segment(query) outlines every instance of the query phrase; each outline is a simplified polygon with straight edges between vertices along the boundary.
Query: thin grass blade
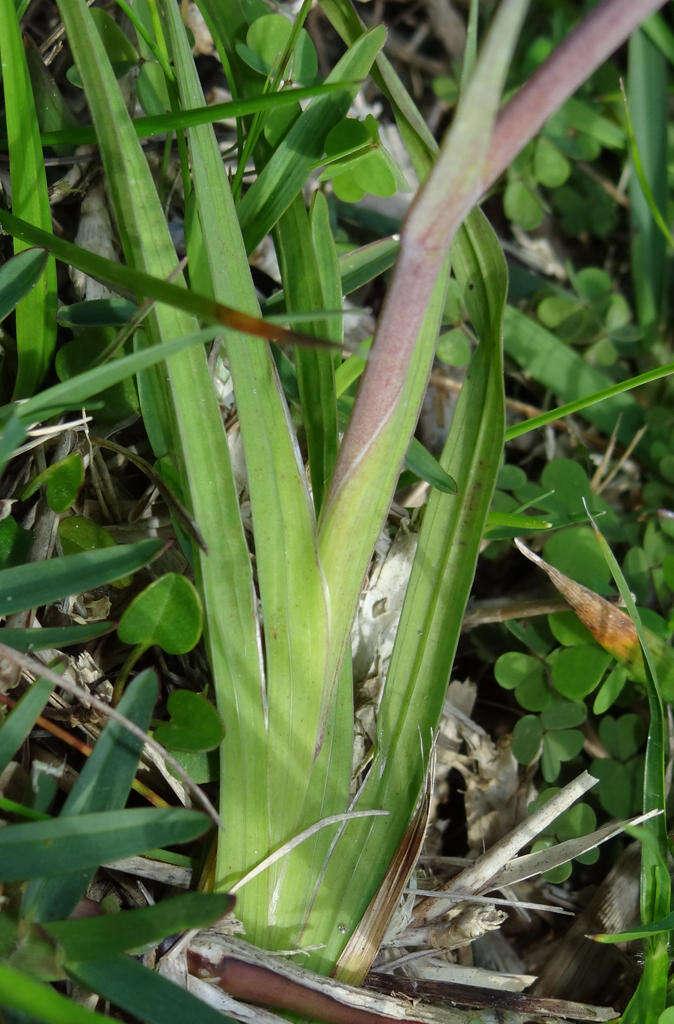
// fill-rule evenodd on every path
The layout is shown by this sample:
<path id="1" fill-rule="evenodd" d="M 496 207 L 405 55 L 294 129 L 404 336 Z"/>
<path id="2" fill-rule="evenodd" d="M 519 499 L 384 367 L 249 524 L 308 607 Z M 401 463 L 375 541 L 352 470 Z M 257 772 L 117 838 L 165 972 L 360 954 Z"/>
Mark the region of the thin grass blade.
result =
<path id="1" fill-rule="evenodd" d="M 630 37 L 628 52 L 628 96 L 636 144 L 641 160 L 645 177 L 649 184 L 655 204 L 663 214 L 667 206 L 667 63 L 665 57 L 641 29 Z M 631 260 L 638 322 L 643 325 L 655 324 L 661 315 L 665 284 L 666 262 L 665 257 L 666 243 L 652 217 L 650 209 L 637 178 L 633 176 L 630 186 L 631 244 Z"/>
<path id="2" fill-rule="evenodd" d="M 4 721 L 0 730 L 0 774 L 21 746 L 31 731 L 37 719 L 42 712 L 53 689 L 53 683 L 45 679 L 40 679 L 33 684 L 16 705 Z M 5 637 L 3 630 L 3 642 Z"/>
<path id="3" fill-rule="evenodd" d="M 164 1024 L 171 1020 L 180 1020 L 194 1024 L 236 1024 L 232 1019 L 211 1007 L 177 985 L 129 957 L 119 956 L 69 965 L 69 971 L 73 978 L 89 989 L 98 993 L 128 1013 L 149 1024 Z M 109 1021 L 108 1016 L 99 1020 Z"/>
<path id="4" fill-rule="evenodd" d="M 48 261 L 48 254 L 42 249 L 25 249 L 4 263 L 0 269 L 0 322 L 4 319 L 29 292 L 36 285 L 45 269 Z"/>
<path id="5" fill-rule="evenodd" d="M 80 773 L 62 808 L 59 820 L 124 807 L 139 764 L 143 743 L 116 722 L 108 722 Z M 22 903 L 22 912 L 35 921 L 58 920 L 69 916 L 86 890 L 94 871 L 86 869 L 59 877 L 36 878 L 27 886 Z M 143 730 L 147 730 L 158 694 L 158 685 L 155 673 L 148 669 L 133 680 L 120 702 L 118 710 Z"/>
<path id="6" fill-rule="evenodd" d="M 13 0 L 0 0 L 0 50 L 8 141 L 13 210 L 15 214 L 47 230 L 52 226 L 46 178 L 39 138 L 37 117 L 19 23 Z M 40 384 L 48 368 L 56 341 L 56 270 L 53 258 L 49 258 L 43 273 L 33 288 L 18 304 L 16 310 L 16 335 L 18 355 L 18 368 L 14 391 L 14 398 L 22 398 L 32 394 Z M 15 254 L 26 247 L 21 241 L 15 240 Z"/>
<path id="7" fill-rule="evenodd" d="M 326 81 L 345 83 L 345 92 L 314 99 L 293 125 L 240 203 L 239 217 L 247 251 L 251 252 L 271 229 L 299 192 L 314 165 L 323 155 L 324 141 L 329 131 L 346 113 L 360 86 L 347 84 L 365 77 L 385 41 L 385 32 L 382 25 L 372 29 L 353 45 L 335 66 Z"/>
<path id="8" fill-rule="evenodd" d="M 77 594 L 112 581 L 135 571 L 143 566 L 155 556 L 164 545 L 160 539 L 149 539 L 134 544 L 124 545 L 53 558 L 41 563 L 29 563 L 0 571 L 0 616 L 51 603 L 71 594 Z"/>
<path id="9" fill-rule="evenodd" d="M 209 817 L 199 812 L 181 809 L 136 809 L 109 811 L 8 826 L 0 831 L 0 877 L 4 882 L 49 875 L 67 875 L 75 870 L 94 869 L 104 862 L 138 854 L 149 848 L 168 844 L 189 842 L 203 834 L 210 825 Z"/>

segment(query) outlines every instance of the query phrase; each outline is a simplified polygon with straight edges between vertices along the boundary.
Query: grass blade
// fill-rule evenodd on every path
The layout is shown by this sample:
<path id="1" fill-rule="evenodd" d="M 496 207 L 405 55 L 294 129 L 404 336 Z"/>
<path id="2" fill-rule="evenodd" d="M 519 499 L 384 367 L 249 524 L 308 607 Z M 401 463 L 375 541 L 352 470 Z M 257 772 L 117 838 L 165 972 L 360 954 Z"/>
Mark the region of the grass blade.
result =
<path id="1" fill-rule="evenodd" d="M 4 263 L 0 269 L 0 322 L 13 311 L 16 306 L 30 291 L 37 283 L 46 267 L 49 255 L 42 249 L 25 249 Z"/>
<path id="2" fill-rule="evenodd" d="M 425 516 L 379 714 L 376 755 L 358 804 L 359 809 L 379 807 L 390 811 L 384 825 L 379 821 L 349 825 L 359 833 L 340 847 L 328 866 L 325 883 L 340 921 L 360 919 L 405 831 L 423 785 L 434 730 L 442 704 L 502 450 L 504 417 L 501 341 L 501 326 L 506 281 L 504 261 L 493 232 L 481 214 L 474 212 L 466 224 L 455 266 L 462 283 L 475 286 L 464 290 L 480 342 L 457 406 L 440 465 L 456 479 L 461 500 L 433 491 Z M 329 947 L 316 958 L 323 966 L 341 952 L 335 917 Z M 339 963 L 345 979 L 357 980 L 368 966 L 357 959 Z M 362 885 L 363 877 L 371 880 L 369 890 Z M 360 883 L 353 884 L 356 870 Z"/>
<path id="3" fill-rule="evenodd" d="M 655 204 L 662 213 L 667 210 L 667 66 L 665 58 L 642 30 L 638 30 L 630 38 L 628 49 L 628 94 L 637 150 L 640 155 L 645 178 L 649 183 Z M 631 260 L 638 322 L 642 325 L 655 324 L 661 316 L 665 282 L 665 242 L 653 218 L 637 177 L 633 175 L 630 185 L 630 214 L 632 227 Z"/>
<path id="4" fill-rule="evenodd" d="M 504 321 L 504 347 L 507 354 L 544 386 L 566 400 L 565 404 L 538 417 L 514 425 L 506 432 L 506 441 L 511 439 L 563 416 L 586 409 L 590 410 L 585 417 L 604 433 L 610 434 L 620 415 L 619 438 L 630 441 L 643 419 L 643 412 L 633 396 L 618 397 L 631 388 L 666 375 L 674 369 L 674 363 L 614 385 L 605 374 L 585 361 L 577 352 L 531 318 L 509 305 L 506 309 Z"/>
<path id="5" fill-rule="evenodd" d="M 53 684 L 48 680 L 40 679 L 31 686 L 19 701 L 5 720 L 0 730 L 0 774 L 21 746 L 31 731 L 37 719 L 42 712 L 53 689 Z M 5 631 L 3 631 L 3 642 L 5 639 Z"/>
<path id="6" fill-rule="evenodd" d="M 37 629 L 3 628 L 2 633 L 2 642 L 15 649 L 25 653 L 54 648 L 59 649 L 73 645 L 80 644 L 92 639 L 95 639 L 112 630 L 114 626 L 113 622 L 101 621 L 90 625 L 69 627 L 57 627 Z"/>
<path id="7" fill-rule="evenodd" d="M 361 37 L 339 61 L 328 77 L 327 82 L 342 82 L 346 87 L 344 93 L 314 99 L 293 125 L 240 203 L 239 218 L 247 250 L 251 252 L 276 223 L 298 193 L 316 162 L 323 156 L 323 145 L 328 132 L 346 113 L 359 87 L 347 84 L 367 75 L 374 59 L 384 44 L 385 34 L 383 27 L 378 26 Z"/>
<path id="8" fill-rule="evenodd" d="M 2 570 L 0 574 L 0 615 L 6 615 L 51 603 L 71 594 L 77 594 L 112 581 L 140 569 L 157 554 L 164 544 L 160 539 L 148 539 L 135 544 L 119 545 L 113 548 L 95 550 L 51 559 L 41 563 L 30 563 Z"/>
<path id="9" fill-rule="evenodd" d="M 124 807 L 137 770 L 143 746 L 142 742 L 116 722 L 108 722 L 80 773 L 63 806 L 59 820 Z M 22 911 L 33 920 L 42 921 L 67 917 L 74 909 L 90 882 L 93 872 L 86 868 L 82 871 L 55 878 L 47 877 L 34 879 L 25 891 L 22 903 Z M 134 679 L 120 702 L 118 710 L 145 732 L 148 728 L 158 693 L 157 677 L 152 670 L 146 670 Z M 105 855 L 101 860 L 114 859 Z"/>
<path id="10" fill-rule="evenodd" d="M 49 1024 L 109 1024 L 110 1018 L 105 1015 L 89 1010 L 73 1001 L 50 986 L 36 980 L 30 975 L 11 967 L 0 964 L 0 1006 L 23 1015 L 21 1019 L 45 1021 Z"/>
<path id="11" fill-rule="evenodd" d="M 306 480 L 274 364 L 265 348 L 250 349 L 233 333 L 226 338 L 249 475 L 259 581 L 265 626 L 268 720 L 262 702 L 258 668 L 248 676 L 228 673 L 222 652 L 212 645 L 218 698 L 229 729 L 223 745 L 223 785 L 236 787 L 238 802 L 228 800 L 224 790 L 222 804 L 230 827 L 219 841 L 217 879 L 224 884 L 227 878 L 238 877 L 259 858 L 259 851 L 278 843 L 301 817 L 305 790 L 316 750 L 321 693 L 326 672 L 327 611 L 316 551 L 315 523 Z M 195 200 L 213 293 L 225 297 L 235 294 L 248 311 L 258 308 L 228 182 L 211 128 L 198 128 L 189 131 Z M 181 100 L 186 105 L 198 104 L 201 90 L 178 11 L 168 5 L 167 15 Z M 258 941 L 275 941 L 267 930 L 272 876 L 270 871 L 243 890 L 239 906 L 249 933 Z M 212 606 L 217 641 L 224 643 L 226 622 L 221 605 L 215 599 Z M 276 769 L 281 749 L 286 763 L 292 750 L 292 764 L 285 774 Z M 343 803 L 329 811 L 343 811 Z"/>
<path id="12" fill-rule="evenodd" d="M 47 230 L 51 227 L 51 216 L 48 198 L 46 178 L 38 132 L 38 123 L 19 23 L 13 0 L 0 0 L 0 50 L 8 141 L 13 209 L 16 214 Z M 49 258 L 43 274 L 32 289 L 16 306 L 16 335 L 18 355 L 18 370 L 13 397 L 20 398 L 32 394 L 41 382 L 49 366 L 56 339 L 56 270 L 53 258 Z M 15 241 L 15 254 L 26 247 L 21 241 Z"/>
<path id="13" fill-rule="evenodd" d="M 241 117 L 262 111 L 274 111 L 310 98 L 343 90 L 349 83 L 335 82 L 306 87 L 296 87 L 285 89 L 273 94 L 190 108 L 171 112 L 132 119 L 132 124 L 139 140 L 200 125 L 207 124 L 233 117 Z M 77 125 L 66 129 L 41 132 L 39 137 L 42 147 L 71 147 L 88 144 L 97 144 L 95 126 Z M 7 148 L 6 140 L 0 139 L 0 151 Z"/>
<path id="14" fill-rule="evenodd" d="M 337 458 L 337 407 L 335 389 L 333 353 L 295 349 L 295 362 L 303 422 L 306 434 L 314 502 L 317 511 L 319 511 Z M 279 220 L 274 231 L 275 248 L 278 256 L 287 310 L 292 313 L 332 306 L 324 294 L 318 270 L 311 226 L 301 193 L 295 198 Z M 307 329 L 325 337 L 330 331 L 330 340 L 340 342 L 340 324 L 335 335 L 335 322 L 321 321 Z M 337 303 L 341 307 L 341 290 Z"/>
<path id="15" fill-rule="evenodd" d="M 667 729 L 663 705 L 660 694 L 656 668 L 634 600 L 621 569 L 607 542 L 588 512 L 598 543 L 638 635 L 644 661 L 649 709 L 649 726 L 644 769 L 643 812 L 659 810 L 663 812 L 640 826 L 643 834 L 642 847 L 640 901 L 642 923 L 647 925 L 669 915 L 671 906 L 671 883 L 669 869 L 669 844 L 666 821 L 665 753 L 667 749 Z M 669 963 L 667 934 L 659 933 L 646 939 L 644 971 L 636 992 L 622 1018 L 623 1024 L 655 1024 L 666 1005 Z"/>
<path id="16" fill-rule="evenodd" d="M 118 957 L 69 965 L 69 973 L 83 985 L 101 995 L 125 1011 L 150 1024 L 164 1024 L 172 1020 L 180 1020 L 194 1024 L 236 1024 L 230 1018 L 209 1006 L 174 983 L 145 967 L 140 963 L 127 957 Z M 99 1019 L 108 1021 L 108 1017 Z"/>
<path id="17" fill-rule="evenodd" d="M 280 344 L 305 345 L 320 347 L 321 340 L 291 331 L 223 305 L 206 296 L 196 294 L 165 279 L 174 273 L 178 260 L 172 247 L 173 258 L 171 263 L 164 262 L 165 271 L 164 278 L 112 261 L 81 248 L 0 209 L 0 225 L 11 234 L 31 245 L 43 247 L 51 252 L 60 260 L 109 285 L 118 290 L 163 303 L 211 323 L 220 323 L 241 333 L 254 335 Z M 193 331 L 196 326 L 192 320 L 185 333 Z"/>
<path id="18" fill-rule="evenodd" d="M 211 894 L 192 893 L 178 896 L 144 908 L 99 917 L 49 922 L 45 927 L 47 934 L 58 943 L 67 961 L 73 962 L 95 960 L 125 952 L 142 951 L 145 946 L 157 944 L 164 938 L 178 932 L 210 925 L 229 912 L 234 904 L 234 898 L 226 894 Z"/>
<path id="19" fill-rule="evenodd" d="M 189 842 L 203 834 L 211 824 L 203 813 L 182 809 L 160 810 L 152 808 L 102 812 L 5 827 L 0 832 L 0 878 L 4 881 L 22 880 L 46 875 L 67 875 L 75 870 L 93 869 L 106 861 L 135 855 L 155 846 Z"/>

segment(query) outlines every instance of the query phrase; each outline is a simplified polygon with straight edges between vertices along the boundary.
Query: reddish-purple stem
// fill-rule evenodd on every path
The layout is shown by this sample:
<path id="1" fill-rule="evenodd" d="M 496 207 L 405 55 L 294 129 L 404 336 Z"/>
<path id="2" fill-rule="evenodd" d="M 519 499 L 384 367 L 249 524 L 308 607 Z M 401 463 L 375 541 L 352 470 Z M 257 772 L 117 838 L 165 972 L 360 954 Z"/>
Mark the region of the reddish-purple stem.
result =
<path id="1" fill-rule="evenodd" d="M 413 203 L 401 231 L 400 250 L 393 277 L 379 321 L 370 356 L 341 448 L 331 487 L 333 497 L 344 479 L 358 465 L 375 437 L 393 414 L 401 395 L 430 297 L 457 228 L 478 200 L 543 124 L 650 14 L 662 6 L 666 0 L 603 0 L 569 35 L 506 106 L 497 118 L 483 173 L 471 189 L 450 195 L 442 194 L 430 176 L 426 184 L 438 205 L 437 223 L 429 221 L 426 202 Z M 424 208 L 420 224 L 415 216 L 420 205 Z M 420 404 L 421 394 L 412 396 Z"/>

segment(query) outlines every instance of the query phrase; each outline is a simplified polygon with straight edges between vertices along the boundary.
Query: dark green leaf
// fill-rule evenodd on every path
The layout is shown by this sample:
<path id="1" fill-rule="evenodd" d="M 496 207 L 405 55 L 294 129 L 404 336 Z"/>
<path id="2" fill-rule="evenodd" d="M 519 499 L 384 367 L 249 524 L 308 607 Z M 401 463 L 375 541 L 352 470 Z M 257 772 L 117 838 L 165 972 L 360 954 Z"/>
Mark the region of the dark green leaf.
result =
<path id="1" fill-rule="evenodd" d="M 19 301 L 30 292 L 41 276 L 47 264 L 48 254 L 44 249 L 30 248 L 18 253 L 5 262 L 0 268 L 0 322 L 13 311 Z"/>
<path id="2" fill-rule="evenodd" d="M 66 996 L 59 993 L 49 985 L 39 982 L 29 975 L 11 967 L 0 964 L 0 1005 L 10 1011 L 17 1011 L 18 1016 L 14 1015 L 10 1018 L 12 1022 L 22 1021 L 26 1024 L 33 1024 L 37 1021 L 43 1021 L 49 1024 L 109 1024 L 109 1017 L 87 1009 Z"/>
<path id="3" fill-rule="evenodd" d="M 65 512 L 73 503 L 76 499 L 84 479 L 84 468 L 81 455 L 76 452 L 49 466 L 30 481 L 21 494 L 22 500 L 28 499 L 40 486 L 45 485 L 47 502 L 52 510 L 58 514 Z"/>
<path id="4" fill-rule="evenodd" d="M 0 615 L 5 615 L 50 603 L 68 595 L 81 593 L 96 586 L 100 586 L 144 566 L 162 548 L 162 540 L 149 539 L 136 544 L 120 545 L 114 548 L 55 558 L 39 563 L 31 563 L 0 571 Z"/>
<path id="5" fill-rule="evenodd" d="M 45 930 L 61 947 L 68 962 L 94 960 L 124 952 L 142 951 L 146 945 L 154 945 L 167 936 L 190 929 L 206 927 L 225 915 L 233 906 L 235 899 L 227 894 L 209 894 L 191 893 L 160 901 L 155 906 L 96 917 L 55 922 L 45 925 Z"/>
<path id="6" fill-rule="evenodd" d="M 627 713 L 616 719 L 607 714 L 602 716 L 599 726 L 599 737 L 611 756 L 620 761 L 626 761 L 639 751 L 645 741 L 648 730 L 647 722 L 641 717 L 635 714 Z"/>
<path id="7" fill-rule="evenodd" d="M 512 752 L 520 764 L 529 764 L 534 760 L 539 750 L 543 732 L 540 720 L 536 715 L 526 715 L 517 722 L 513 730 L 512 739 Z"/>
<path id="8" fill-rule="evenodd" d="M 169 1021 L 182 1021 L 191 1024 L 235 1024 L 232 1020 L 173 983 L 134 960 L 122 956 L 103 960 L 69 965 L 69 970 L 73 977 L 88 988 L 97 992 L 117 1006 L 149 1024 L 165 1024 Z"/>
<path id="9" fill-rule="evenodd" d="M 580 701 L 597 687 L 605 671 L 612 660 L 611 655 L 594 645 L 581 645 L 574 647 L 557 649 L 549 657 L 553 684 L 562 695 L 573 701 Z"/>
<path id="10" fill-rule="evenodd" d="M 52 648 L 59 649 L 89 641 L 109 632 L 112 628 L 113 624 L 107 621 L 103 621 L 81 626 L 44 628 L 38 629 L 3 628 L 1 638 L 2 642 L 15 649 L 27 653 Z"/>
<path id="11" fill-rule="evenodd" d="M 111 326 L 119 327 L 126 323 L 132 316 L 138 312 L 138 306 L 128 300 L 120 298 L 108 298 L 75 303 L 68 306 L 63 306 L 58 310 L 57 319 L 62 326 L 72 327 Z"/>
<path id="12" fill-rule="evenodd" d="M 60 822 L 94 812 L 111 811 L 124 806 L 137 769 L 142 749 L 142 742 L 117 722 L 108 722 L 80 773 L 62 808 Z M 21 909 L 28 916 L 41 921 L 63 917 L 71 913 L 90 881 L 92 871 L 85 869 L 64 878 L 38 878 L 27 887 Z M 119 705 L 119 711 L 145 732 L 148 727 L 158 691 L 156 676 L 153 671 L 148 669 L 133 680 Z"/>
<path id="13" fill-rule="evenodd" d="M 1 773 L 29 734 L 37 718 L 41 714 L 52 691 L 54 684 L 47 679 L 40 679 L 29 688 L 5 720 L 0 729 L 0 773 Z M 2 642 L 6 642 L 4 631 L 1 635 Z"/>
<path id="14" fill-rule="evenodd" d="M 159 809 L 152 808 L 101 812 L 26 824 L 11 825 L 0 830 L 0 878 L 4 881 L 13 881 L 42 876 L 56 876 L 93 868 L 108 861 L 138 854 L 151 847 L 191 841 L 204 833 L 210 825 L 209 819 L 199 812 L 181 809 Z"/>

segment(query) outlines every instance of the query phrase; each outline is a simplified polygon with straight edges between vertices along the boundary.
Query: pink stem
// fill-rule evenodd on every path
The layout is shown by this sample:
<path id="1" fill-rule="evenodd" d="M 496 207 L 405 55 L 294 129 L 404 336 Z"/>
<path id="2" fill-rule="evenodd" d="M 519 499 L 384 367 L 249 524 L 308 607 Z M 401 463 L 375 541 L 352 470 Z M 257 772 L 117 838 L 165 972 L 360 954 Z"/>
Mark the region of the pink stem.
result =
<path id="1" fill-rule="evenodd" d="M 422 224 L 415 223 L 416 201 L 411 207 L 402 228 L 400 250 L 393 277 L 379 321 L 370 356 L 341 448 L 331 487 L 331 496 L 335 495 L 341 483 L 366 454 L 369 445 L 395 411 L 407 377 L 428 301 L 458 226 L 522 148 L 535 135 L 543 124 L 649 15 L 662 6 L 666 0 L 603 0 L 568 36 L 498 115 L 482 174 L 472 189 L 448 195 L 432 183 L 432 171 L 420 195 L 428 188 L 437 195 L 438 212 L 437 225 L 442 225 L 442 238 L 429 224 L 427 212 L 421 218 Z M 420 404 L 422 392 L 410 398 Z M 454 202 L 453 216 L 446 208 Z"/>

